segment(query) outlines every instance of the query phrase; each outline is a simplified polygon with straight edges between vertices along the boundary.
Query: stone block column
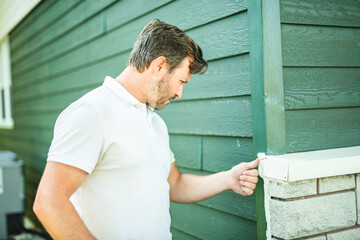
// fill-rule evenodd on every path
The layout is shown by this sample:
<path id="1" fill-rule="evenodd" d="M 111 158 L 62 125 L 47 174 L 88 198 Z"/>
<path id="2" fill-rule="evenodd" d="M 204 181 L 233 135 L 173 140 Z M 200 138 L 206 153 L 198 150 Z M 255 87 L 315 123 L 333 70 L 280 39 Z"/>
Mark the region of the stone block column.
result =
<path id="1" fill-rule="evenodd" d="M 312 239 L 316 240 L 339 239 L 360 239 L 360 173 L 360 147 L 327 150 L 273 156 L 259 155 L 262 159 L 259 169 L 260 175 L 264 180 L 266 218 L 267 222 L 267 239 Z"/>

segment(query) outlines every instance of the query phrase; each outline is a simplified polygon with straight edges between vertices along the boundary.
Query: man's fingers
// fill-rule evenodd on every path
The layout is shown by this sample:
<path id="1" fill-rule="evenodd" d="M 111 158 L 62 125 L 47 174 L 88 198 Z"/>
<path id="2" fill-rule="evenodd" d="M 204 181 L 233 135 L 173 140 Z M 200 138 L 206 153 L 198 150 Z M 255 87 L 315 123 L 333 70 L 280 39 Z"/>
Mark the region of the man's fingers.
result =
<path id="1" fill-rule="evenodd" d="M 254 176 L 257 177 L 258 175 L 258 170 L 254 169 L 250 170 L 248 170 L 243 172 L 242 175 L 250 176 Z"/>
<path id="2" fill-rule="evenodd" d="M 256 183 L 255 184 L 258 182 L 258 178 L 253 176 L 246 176 L 242 175 L 241 177 L 240 175 L 240 180 L 246 182 Z"/>
<path id="3" fill-rule="evenodd" d="M 255 168 L 259 165 L 260 161 L 261 160 L 257 159 L 253 161 L 247 163 L 246 165 L 248 168 L 249 169 Z"/>
<path id="4" fill-rule="evenodd" d="M 242 188 L 247 188 L 253 190 L 256 188 L 256 184 L 255 183 L 240 181 L 240 186 L 241 184 Z"/>
<path id="5" fill-rule="evenodd" d="M 246 187 L 242 187 L 242 190 L 245 196 L 250 195 L 252 195 L 254 191 Z"/>

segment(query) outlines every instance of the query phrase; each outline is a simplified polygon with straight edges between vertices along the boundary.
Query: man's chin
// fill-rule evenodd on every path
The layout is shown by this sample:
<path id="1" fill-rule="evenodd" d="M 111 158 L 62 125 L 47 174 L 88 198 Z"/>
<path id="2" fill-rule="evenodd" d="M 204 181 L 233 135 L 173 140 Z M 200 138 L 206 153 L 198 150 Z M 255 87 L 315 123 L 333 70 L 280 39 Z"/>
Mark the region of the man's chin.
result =
<path id="1" fill-rule="evenodd" d="M 164 109 L 164 108 L 167 104 L 171 102 L 169 99 L 167 102 L 166 100 L 166 102 L 162 104 L 158 104 L 155 108 L 156 110 L 160 110 Z"/>
<path id="2" fill-rule="evenodd" d="M 165 109 L 163 108 L 167 105 L 159 105 L 155 107 L 156 110 L 160 110 Z"/>

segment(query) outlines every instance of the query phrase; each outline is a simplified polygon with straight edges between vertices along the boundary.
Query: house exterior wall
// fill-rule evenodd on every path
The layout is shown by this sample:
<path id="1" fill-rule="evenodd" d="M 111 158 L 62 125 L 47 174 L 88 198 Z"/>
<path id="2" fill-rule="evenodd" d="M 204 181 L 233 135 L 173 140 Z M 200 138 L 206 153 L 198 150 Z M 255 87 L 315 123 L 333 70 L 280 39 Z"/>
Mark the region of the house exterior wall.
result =
<path id="1" fill-rule="evenodd" d="M 163 110 L 158 112 L 167 123 L 170 135 L 170 143 L 180 170 L 185 173 L 208 174 L 228 169 L 241 161 L 249 161 L 253 159 L 251 90 L 250 83 L 249 43 L 247 1 L 200 1 L 180 0 L 176 1 L 164 0 L 151 1 L 143 0 L 130 0 L 116 1 L 112 0 L 92 1 L 70 0 L 64 1 L 44 0 L 10 34 L 11 53 L 13 110 L 15 125 L 13 130 L 0 130 L 0 149 L 13 151 L 26 163 L 26 178 L 27 216 L 36 221 L 31 209 L 39 181 L 46 163 L 47 153 L 52 139 L 55 120 L 61 111 L 72 102 L 87 92 L 101 85 L 106 75 L 116 77 L 125 67 L 133 44 L 144 25 L 154 18 L 173 24 L 182 29 L 202 47 L 205 59 L 209 61 L 209 71 L 203 76 L 194 75 L 185 88 L 182 99 L 172 102 Z M 242 197 L 229 190 L 219 195 L 196 204 L 171 204 L 172 226 L 173 239 L 238 239 L 240 234 L 243 239 L 256 239 L 256 226 L 255 197 Z"/>
<path id="2" fill-rule="evenodd" d="M 282 53 L 286 133 L 286 152 L 294 152 L 354 146 L 360 145 L 360 50 L 359 46 L 360 28 L 360 3 L 355 0 L 340 1 L 280 0 L 280 10 Z"/>
<path id="3" fill-rule="evenodd" d="M 268 135 L 266 153 L 286 160 L 288 171 L 291 160 L 298 161 L 306 161 L 310 165 L 309 159 L 320 160 L 316 157 L 315 150 L 338 148 L 340 160 L 342 151 L 346 155 L 346 147 L 360 146 L 360 50 L 359 46 L 360 26 L 360 5 L 358 1 L 319 1 L 281 0 L 275 1 L 261 0 L 262 5 L 264 49 L 265 120 L 268 133 L 278 133 Z M 264 203 L 267 226 L 266 234 L 258 235 L 260 239 L 358 239 L 360 231 L 358 219 L 359 215 L 358 172 L 353 172 L 349 175 L 340 171 L 333 175 L 294 181 L 264 177 Z M 275 61 L 281 65 L 272 78 L 267 76 L 272 74 L 272 67 L 267 73 L 265 67 L 277 65 L 265 60 L 276 44 L 266 41 L 277 37 L 281 44 L 281 56 Z M 303 159 L 294 159 L 289 155 L 304 152 L 307 157 Z M 356 155 L 352 164 L 356 164 L 355 170 L 360 166 L 360 154 Z M 272 116 L 269 110 L 275 104 L 280 110 Z M 266 85 L 275 86 L 276 91 L 266 92 Z M 279 127 L 274 119 L 284 120 L 284 124 Z M 276 25 L 280 26 L 279 32 L 271 31 Z M 326 163 L 319 168 L 327 168 Z M 278 162 L 279 166 L 286 162 Z M 272 24 L 266 24 L 270 19 Z M 338 161 L 339 166 L 344 163 Z M 334 157 L 329 155 L 328 160 Z"/>

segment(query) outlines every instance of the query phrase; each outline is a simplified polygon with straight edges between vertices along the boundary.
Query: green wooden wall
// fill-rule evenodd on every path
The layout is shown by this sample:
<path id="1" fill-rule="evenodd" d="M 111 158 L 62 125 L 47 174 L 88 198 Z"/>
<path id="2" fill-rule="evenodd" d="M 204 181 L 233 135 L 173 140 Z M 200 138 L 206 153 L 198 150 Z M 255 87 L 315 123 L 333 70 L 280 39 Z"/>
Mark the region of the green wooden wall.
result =
<path id="1" fill-rule="evenodd" d="M 31 219 L 36 220 L 31 209 L 37 186 L 46 162 L 47 153 L 52 137 L 53 126 L 58 115 L 66 106 L 87 92 L 101 85 L 106 75 L 115 77 L 124 69 L 133 44 L 144 25 L 155 18 L 174 24 L 183 30 L 202 46 L 205 59 L 209 60 L 209 71 L 204 75 L 194 75 L 185 88 L 182 99 L 174 101 L 163 110 L 158 112 L 166 121 L 170 134 L 171 146 L 174 152 L 178 166 L 184 173 L 207 174 L 228 169 L 242 161 L 249 161 L 253 159 L 253 140 L 249 48 L 247 0 L 200 1 L 186 0 L 171 1 L 167 0 L 150 1 L 146 0 L 104 0 L 100 1 L 78 0 L 68 0 L 62 1 L 44 0 L 10 34 L 15 128 L 11 130 L 0 130 L 0 149 L 13 150 L 26 164 L 26 172 L 27 214 Z M 171 204 L 173 239 L 256 239 L 256 215 L 255 196 L 243 197 L 228 191 L 209 199 L 195 204 Z"/>
<path id="2" fill-rule="evenodd" d="M 321 0 L 317 1 L 307 0 L 280 0 L 280 7 L 282 52 L 286 131 L 286 152 L 293 152 L 360 145 L 360 13 L 360 0 Z"/>

